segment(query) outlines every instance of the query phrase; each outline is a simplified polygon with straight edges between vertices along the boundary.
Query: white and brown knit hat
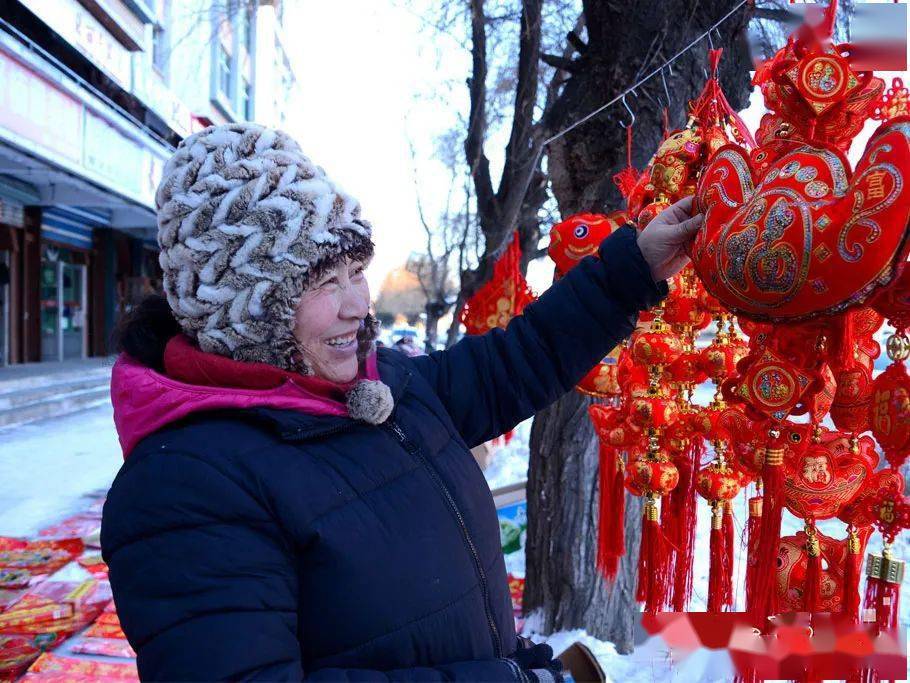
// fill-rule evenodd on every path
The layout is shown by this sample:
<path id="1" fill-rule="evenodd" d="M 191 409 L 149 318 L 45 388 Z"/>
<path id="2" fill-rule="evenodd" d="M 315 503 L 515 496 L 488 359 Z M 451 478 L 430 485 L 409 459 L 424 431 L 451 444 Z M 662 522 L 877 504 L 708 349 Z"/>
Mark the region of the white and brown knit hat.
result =
<path id="1" fill-rule="evenodd" d="M 182 330 L 204 350 L 242 361 L 266 363 L 292 371 L 310 374 L 293 333 L 296 306 L 308 283 L 344 256 L 365 260 L 372 256 L 371 225 L 360 217 L 360 205 L 302 153 L 297 143 L 283 132 L 252 123 L 233 123 L 205 129 L 186 138 L 166 165 L 157 193 L 159 261 L 163 270 L 165 295 Z M 379 327 L 372 315 L 365 320 L 359 335 L 361 358 L 371 350 Z"/>

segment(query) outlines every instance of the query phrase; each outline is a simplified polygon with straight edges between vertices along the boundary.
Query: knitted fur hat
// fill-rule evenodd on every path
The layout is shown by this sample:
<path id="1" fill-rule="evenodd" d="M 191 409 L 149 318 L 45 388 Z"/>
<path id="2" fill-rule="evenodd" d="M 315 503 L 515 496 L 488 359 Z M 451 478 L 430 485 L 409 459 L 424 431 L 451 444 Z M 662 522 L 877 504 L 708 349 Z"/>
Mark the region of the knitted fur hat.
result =
<path id="1" fill-rule="evenodd" d="M 360 204 L 326 176 L 325 172 L 302 153 L 297 143 L 283 132 L 252 123 L 233 123 L 209 127 L 186 138 L 166 165 L 156 196 L 159 247 L 165 294 L 181 329 L 205 351 L 244 361 L 268 363 L 292 371 L 310 374 L 294 334 L 295 310 L 307 285 L 344 256 L 366 261 L 372 256 L 371 225 L 360 217 Z M 361 326 L 359 352 L 362 359 L 372 348 L 379 326 L 370 315 Z"/>

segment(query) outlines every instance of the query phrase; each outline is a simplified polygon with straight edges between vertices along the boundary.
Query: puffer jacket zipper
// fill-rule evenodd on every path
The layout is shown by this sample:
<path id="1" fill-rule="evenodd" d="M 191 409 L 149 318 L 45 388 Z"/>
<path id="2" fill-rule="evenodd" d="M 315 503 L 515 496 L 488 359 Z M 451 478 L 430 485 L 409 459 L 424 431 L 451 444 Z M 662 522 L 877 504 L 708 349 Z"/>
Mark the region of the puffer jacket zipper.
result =
<path id="1" fill-rule="evenodd" d="M 495 623 L 490 602 L 485 573 L 476 548 L 468 530 L 463 517 L 450 492 L 436 470 L 423 454 L 419 446 L 410 439 L 396 422 L 390 421 L 384 424 L 403 447 L 422 464 L 429 474 L 459 523 L 465 544 L 472 556 L 479 579 L 484 606 L 493 642 L 495 655 L 498 659 L 504 657 L 501 638 Z"/>

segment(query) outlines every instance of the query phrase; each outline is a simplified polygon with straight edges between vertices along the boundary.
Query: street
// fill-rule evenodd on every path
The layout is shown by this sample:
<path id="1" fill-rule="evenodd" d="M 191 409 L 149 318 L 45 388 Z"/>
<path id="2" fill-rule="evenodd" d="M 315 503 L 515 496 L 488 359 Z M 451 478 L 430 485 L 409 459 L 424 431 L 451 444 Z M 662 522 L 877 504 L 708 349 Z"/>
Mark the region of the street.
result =
<path id="1" fill-rule="evenodd" d="M 32 537 L 43 527 L 58 521 L 85 508 L 85 502 L 79 502 L 82 496 L 100 490 L 106 491 L 120 467 L 122 456 L 112 420 L 112 407 L 108 401 L 103 404 L 57 418 L 50 418 L 22 425 L 0 429 L 0 536 Z"/>

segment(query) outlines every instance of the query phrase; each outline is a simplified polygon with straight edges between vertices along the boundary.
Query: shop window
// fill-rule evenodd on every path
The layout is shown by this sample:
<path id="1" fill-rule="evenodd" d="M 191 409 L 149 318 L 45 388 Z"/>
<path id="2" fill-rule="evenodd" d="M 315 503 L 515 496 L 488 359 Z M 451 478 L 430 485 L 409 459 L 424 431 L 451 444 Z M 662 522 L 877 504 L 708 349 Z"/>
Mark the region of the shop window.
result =
<path id="1" fill-rule="evenodd" d="M 231 56 L 222 44 L 219 43 L 217 49 L 218 86 L 220 91 L 226 98 L 230 99 L 231 85 Z"/>

